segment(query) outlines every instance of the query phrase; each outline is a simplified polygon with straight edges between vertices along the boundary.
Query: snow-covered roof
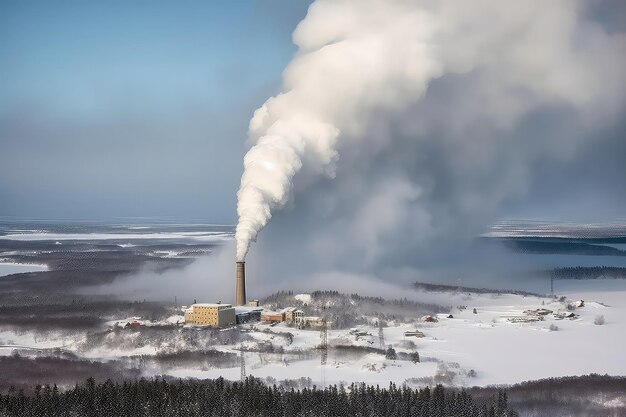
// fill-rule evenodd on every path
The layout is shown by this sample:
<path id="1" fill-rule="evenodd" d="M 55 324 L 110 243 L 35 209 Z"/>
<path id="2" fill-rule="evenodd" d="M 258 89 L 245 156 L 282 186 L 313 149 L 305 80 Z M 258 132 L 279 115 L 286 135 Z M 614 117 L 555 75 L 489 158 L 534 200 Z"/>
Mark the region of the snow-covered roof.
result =
<path id="1" fill-rule="evenodd" d="M 264 310 L 263 309 L 262 314 L 267 315 L 282 315 L 282 312 L 278 312 L 269 310 Z"/>
<path id="2" fill-rule="evenodd" d="M 225 307 L 229 308 L 233 306 L 231 304 L 217 303 L 195 303 L 197 304 L 193 304 L 193 306 L 204 307 L 214 307 L 212 308 L 221 307 Z"/>
<path id="3" fill-rule="evenodd" d="M 261 307 L 243 306 L 238 306 L 236 307 L 235 308 L 235 313 L 238 314 L 242 314 L 259 311 L 265 310 Z"/>
<path id="4" fill-rule="evenodd" d="M 298 312 L 303 313 L 303 311 L 295 307 L 288 307 L 283 309 L 279 312 L 286 313 L 292 312 L 294 313 Z"/>

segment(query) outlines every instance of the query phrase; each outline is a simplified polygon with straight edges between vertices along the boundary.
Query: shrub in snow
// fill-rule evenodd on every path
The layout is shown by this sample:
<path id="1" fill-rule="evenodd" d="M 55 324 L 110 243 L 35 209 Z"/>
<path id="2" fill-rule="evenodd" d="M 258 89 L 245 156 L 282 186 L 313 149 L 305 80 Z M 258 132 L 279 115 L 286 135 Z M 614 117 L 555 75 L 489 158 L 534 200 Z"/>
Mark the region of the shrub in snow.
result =
<path id="1" fill-rule="evenodd" d="M 435 374 L 433 378 L 434 382 L 438 384 L 447 384 L 451 385 L 454 381 L 457 375 L 458 374 L 450 369 L 449 370 L 449 366 L 454 364 L 439 363 Z M 450 366 L 453 367 L 455 366 Z"/>
<path id="2" fill-rule="evenodd" d="M 470 369 L 472 370 L 468 371 L 467 376 L 471 378 L 475 378 L 477 375 L 476 371 L 474 369 Z"/>
<path id="3" fill-rule="evenodd" d="M 559 329 L 557 325 L 553 324 L 552 323 L 549 327 L 549 330 L 552 331 L 558 331 Z"/>
<path id="4" fill-rule="evenodd" d="M 600 315 L 595 317 L 594 322 L 595 325 L 603 325 L 605 322 L 604 316 L 602 315 Z"/>
<path id="5" fill-rule="evenodd" d="M 409 354 L 410 360 L 414 363 L 419 363 L 420 361 L 420 357 L 418 352 L 413 352 Z"/>
<path id="6" fill-rule="evenodd" d="M 397 345 L 398 347 L 409 350 L 413 350 L 416 348 L 416 344 L 411 340 L 401 340 Z"/>
<path id="7" fill-rule="evenodd" d="M 385 356 L 386 359 L 394 360 L 397 359 L 397 355 L 395 350 L 394 350 L 392 346 L 389 346 L 386 351 Z"/>

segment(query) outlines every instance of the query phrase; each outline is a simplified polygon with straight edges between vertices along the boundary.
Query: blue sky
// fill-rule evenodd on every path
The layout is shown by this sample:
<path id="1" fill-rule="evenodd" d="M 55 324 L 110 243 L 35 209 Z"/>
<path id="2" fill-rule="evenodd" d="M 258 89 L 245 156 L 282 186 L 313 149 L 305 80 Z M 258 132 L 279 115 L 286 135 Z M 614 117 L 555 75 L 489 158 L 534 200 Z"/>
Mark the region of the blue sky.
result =
<path id="1" fill-rule="evenodd" d="M 264 2 L 216 1 L 157 2 L 139 1 L 1 2 L 0 7 L 0 58 L 2 65 L 0 87 L 0 215 L 33 217 L 94 218 L 125 216 L 170 216 L 209 219 L 220 222 L 234 222 L 236 197 L 248 120 L 256 107 L 279 89 L 281 72 L 295 52 L 290 34 L 306 12 L 308 1 L 276 0 Z"/>
<path id="2" fill-rule="evenodd" d="M 153 216 L 203 220 L 231 224 L 236 222 L 236 195 L 240 178 L 248 122 L 254 110 L 280 89 L 281 73 L 296 51 L 290 37 L 293 30 L 306 13 L 310 0 L 220 1 L 5 1 L 0 3 L 0 216 L 67 219 L 109 219 L 119 217 Z M 588 220 L 608 220 L 624 216 L 626 149 L 624 122 L 598 133 L 608 139 L 596 142 L 565 166 L 543 166 L 523 198 L 506 203 L 501 217 Z M 618 3 L 605 1 L 597 13 L 608 29 L 626 27 L 626 17 Z"/>

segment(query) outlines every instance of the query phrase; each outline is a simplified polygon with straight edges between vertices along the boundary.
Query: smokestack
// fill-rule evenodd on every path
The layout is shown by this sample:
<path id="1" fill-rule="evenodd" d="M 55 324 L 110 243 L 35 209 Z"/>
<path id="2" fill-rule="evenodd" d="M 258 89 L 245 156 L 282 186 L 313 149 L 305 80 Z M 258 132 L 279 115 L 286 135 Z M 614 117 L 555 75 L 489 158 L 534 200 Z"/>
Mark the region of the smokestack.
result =
<path id="1" fill-rule="evenodd" d="M 242 306 L 246 304 L 245 276 L 245 262 L 239 260 L 236 264 L 236 301 L 235 305 Z"/>

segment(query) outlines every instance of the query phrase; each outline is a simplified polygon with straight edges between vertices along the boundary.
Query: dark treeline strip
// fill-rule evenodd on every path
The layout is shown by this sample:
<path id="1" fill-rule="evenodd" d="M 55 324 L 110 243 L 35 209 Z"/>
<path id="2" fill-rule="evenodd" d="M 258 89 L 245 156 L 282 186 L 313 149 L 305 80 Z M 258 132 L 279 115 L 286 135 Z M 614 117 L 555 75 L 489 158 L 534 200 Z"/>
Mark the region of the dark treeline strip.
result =
<path id="1" fill-rule="evenodd" d="M 121 381 L 140 377 L 140 370 L 120 361 L 112 361 L 102 362 L 79 359 L 69 352 L 55 351 L 40 352 L 41 355 L 51 355 L 32 358 L 20 356 L 16 354 L 11 356 L 0 356 L 0 392 L 6 392 L 13 387 L 14 392 L 16 387 L 30 393 L 35 383 L 44 384 L 58 384 L 62 386 L 72 386 L 76 382 L 92 377 L 99 381 L 105 381 L 109 379 Z"/>
<path id="2" fill-rule="evenodd" d="M 626 416 L 626 406 L 623 401 L 626 394 L 626 376 L 615 376 L 591 374 L 590 375 L 542 379 L 506 386 L 509 406 L 513 408 L 522 416 L 554 416 L 589 417 Z M 490 399 L 499 392 L 502 387 L 476 387 L 467 389 L 476 402 L 485 401 Z"/>
<path id="3" fill-rule="evenodd" d="M 228 382 L 221 378 L 213 380 L 189 380 L 170 383 L 163 379 L 145 380 L 121 383 L 106 382 L 98 385 L 91 377 L 84 383 L 62 392 L 54 386 L 37 387 L 29 395 L 11 390 L 7 395 L 0 395 L 0 416 L 27 416 L 31 417 L 56 416 L 148 416 L 153 417 L 176 416 L 240 416 L 244 417 L 269 416 L 309 417 L 316 416 L 362 416 L 467 417 L 510 417 L 518 415 L 508 407 L 506 394 L 501 390 L 489 404 L 476 404 L 467 392 L 444 389 L 441 385 L 417 390 L 404 387 L 399 388 L 392 384 L 387 388 L 353 384 L 347 388 L 334 386 L 322 390 L 316 389 L 289 390 L 263 384 L 260 380 L 251 377 L 242 382 Z"/>
<path id="4" fill-rule="evenodd" d="M 25 300 L 21 298 L 7 301 L 8 295 L 0 294 L 0 326 L 15 328 L 25 327 L 39 331 L 56 329 L 81 330 L 98 328 L 107 320 L 118 318 L 138 316 L 153 320 L 163 319 L 172 313 L 172 309 L 163 302 L 148 302 L 112 300 L 91 300 L 78 297 L 61 302 L 55 301 L 49 301 L 42 297 Z M 0 285 L 0 293 L 2 289 Z"/>
<path id="5" fill-rule="evenodd" d="M 470 287 L 454 285 L 436 284 L 419 282 L 415 282 L 414 285 L 415 289 L 431 292 L 460 292 L 465 293 L 488 294 L 512 294 L 526 296 L 530 296 L 543 297 L 544 295 L 537 293 L 519 290 L 514 290 L 494 289 Z"/>
<path id="6" fill-rule="evenodd" d="M 551 274 L 554 279 L 586 279 L 609 278 L 617 278 L 626 279 L 626 267 L 613 267 L 605 266 L 585 267 L 579 266 L 577 267 L 568 267 L 556 268 L 551 271 Z"/>

